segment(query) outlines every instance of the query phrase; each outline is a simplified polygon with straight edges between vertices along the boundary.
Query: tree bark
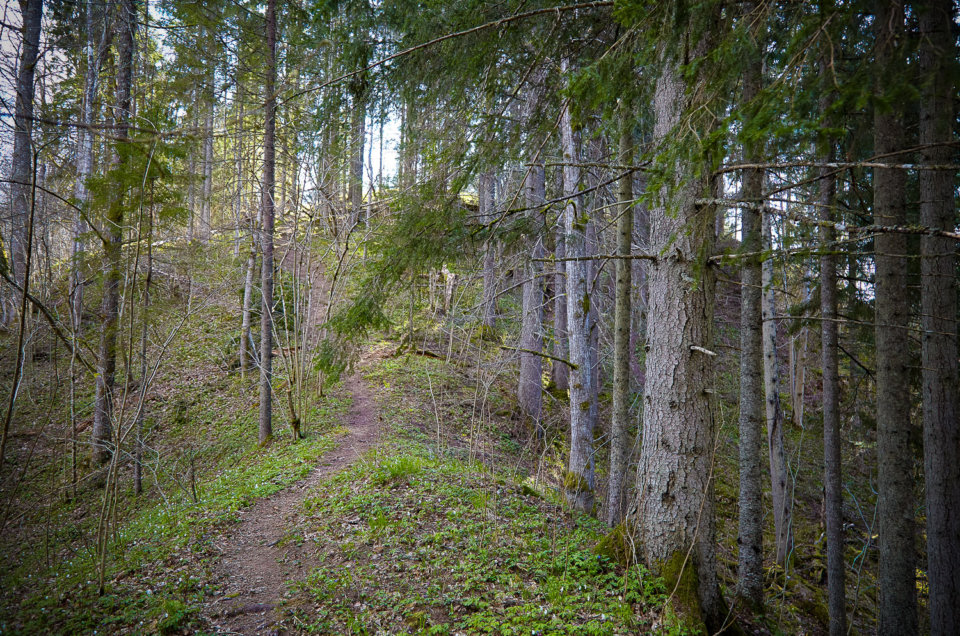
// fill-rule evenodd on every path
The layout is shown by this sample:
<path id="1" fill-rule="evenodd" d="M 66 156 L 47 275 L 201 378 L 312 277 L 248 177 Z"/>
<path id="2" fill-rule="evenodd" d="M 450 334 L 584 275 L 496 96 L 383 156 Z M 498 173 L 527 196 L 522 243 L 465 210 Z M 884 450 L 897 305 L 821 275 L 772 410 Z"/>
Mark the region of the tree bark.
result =
<path id="1" fill-rule="evenodd" d="M 761 472 L 761 449 L 763 409 L 762 374 L 762 278 L 760 253 L 761 245 L 761 215 L 759 206 L 749 205 L 741 209 L 742 238 L 741 249 L 751 255 L 743 259 L 741 267 L 739 437 L 739 500 L 737 597 L 748 605 L 753 612 L 759 611 L 763 603 L 763 522 Z M 761 43 L 753 42 L 743 77 L 742 108 L 749 108 L 760 92 L 762 80 Z M 762 204 L 763 170 L 749 168 L 742 173 L 742 198 L 753 204 Z M 742 145 L 745 163 L 759 163 L 762 159 L 762 143 L 748 140 Z M 749 3 L 743 7 L 744 20 L 754 20 L 755 4 Z"/>
<path id="2" fill-rule="evenodd" d="M 92 123 L 94 116 L 94 107 L 99 81 L 99 57 L 94 50 L 94 15 L 93 0 L 87 0 L 85 4 L 85 28 L 86 32 L 85 53 L 86 63 L 83 100 L 81 115 L 81 124 L 88 125 Z M 82 213 L 78 210 L 75 217 L 71 257 L 71 300 L 70 304 L 73 330 L 78 332 L 81 325 L 83 306 L 83 291 L 80 259 L 85 249 L 83 236 L 87 229 Z M 77 160 L 77 174 L 74 192 L 78 208 L 85 213 L 89 213 L 89 194 L 88 183 L 93 167 L 93 134 L 82 126 L 78 131 Z"/>
<path id="3" fill-rule="evenodd" d="M 518 401 L 521 411 L 533 424 L 538 434 L 542 434 L 541 419 L 543 393 L 543 359 L 541 355 L 543 348 L 544 293 L 541 277 L 543 266 L 539 260 L 544 256 L 543 238 L 541 230 L 543 213 L 541 209 L 546 199 L 545 168 L 539 160 L 538 149 L 528 138 L 527 142 L 530 165 L 525 176 L 524 189 L 528 221 L 532 229 L 525 239 L 531 256 L 526 265 L 526 274 L 522 288 L 522 310 L 520 366 L 518 389 Z M 525 93 L 524 118 L 528 123 L 534 115 L 541 92 L 542 73 L 536 72 L 530 88 Z"/>
<path id="4" fill-rule="evenodd" d="M 576 510 L 589 513 L 593 511 L 595 486 L 593 441 L 596 407 L 590 346 L 591 321 L 589 263 L 583 260 L 568 260 L 566 264 L 566 301 L 568 324 L 569 359 L 577 367 L 570 371 L 569 385 L 570 407 L 570 458 L 563 485 L 566 500 Z M 567 258 L 579 258 L 587 255 L 586 227 L 590 217 L 583 205 L 582 196 L 568 199 L 564 214 L 566 253 Z M 563 192 L 568 196 L 575 194 L 579 186 L 580 175 L 577 167 L 578 155 L 569 106 L 564 104 L 560 122 L 561 144 L 564 164 L 563 173 Z M 567 60 L 562 61 L 562 73 L 568 70 Z"/>
<path id="5" fill-rule="evenodd" d="M 276 0 L 268 0 L 266 14 L 267 62 L 265 89 L 266 96 L 265 109 L 263 188 L 261 198 L 262 223 L 261 240 L 262 252 L 261 285 L 262 298 L 260 362 L 260 399 L 259 442 L 261 446 L 268 444 L 272 437 L 272 337 L 273 319 L 272 314 L 274 274 L 274 244 L 275 139 L 276 107 L 275 85 L 276 79 Z"/>
<path id="6" fill-rule="evenodd" d="M 205 245 L 211 237 L 212 219 L 211 201 L 212 197 L 213 160 L 214 142 L 213 132 L 214 110 L 214 90 L 213 85 L 215 78 L 212 69 L 207 79 L 208 84 L 204 89 L 203 93 L 205 97 L 204 104 L 205 112 L 202 169 L 203 180 L 202 191 L 200 229 L 200 239 Z"/>
<path id="7" fill-rule="evenodd" d="M 632 263 L 625 258 L 616 261 L 614 349 L 614 360 L 612 400 L 609 495 L 606 521 L 609 526 L 614 527 L 623 520 L 626 510 L 626 477 L 631 444 L 629 431 L 631 324 Z M 633 173 L 623 175 L 619 183 L 619 216 L 617 222 L 617 255 L 626 256 L 631 252 L 633 228 Z M 622 110 L 620 116 L 619 163 L 630 166 L 634 157 L 632 132 L 632 113 L 624 101 L 620 106 Z"/>
<path id="8" fill-rule="evenodd" d="M 245 379 L 253 357 L 251 349 L 252 337 L 251 333 L 252 325 L 251 316 L 253 304 L 253 290 L 256 268 L 256 255 L 255 248 L 251 246 L 250 252 L 247 257 L 245 264 L 245 278 L 242 305 L 242 317 L 239 353 L 240 358 L 241 378 Z"/>
<path id="9" fill-rule="evenodd" d="M 763 293 L 762 299 L 765 414 L 766 420 L 771 482 L 771 496 L 774 515 L 776 562 L 785 569 L 793 543 L 791 525 L 791 501 L 788 491 L 788 470 L 784 442 L 784 416 L 780 400 L 780 376 L 777 353 L 776 301 L 773 280 L 773 258 L 766 258 L 761 265 Z M 769 253 L 772 249 L 772 231 L 770 214 L 763 214 L 762 220 L 763 249 Z"/>
<path id="10" fill-rule="evenodd" d="M 907 235 L 894 233 L 879 233 L 875 238 L 875 267 L 877 431 L 879 555 L 879 635 L 913 634 L 918 630 L 916 594 L 915 518 L 913 455 L 911 442 L 908 322 L 910 317 L 907 289 Z M 888 105 L 881 103 L 886 87 L 900 78 L 899 70 L 906 58 L 901 46 L 904 35 L 904 5 L 902 0 L 877 0 L 876 5 L 875 90 L 880 100 L 874 105 L 874 153 L 881 156 L 898 152 L 904 148 L 902 109 L 893 101 Z M 879 225 L 906 225 L 906 175 L 904 170 L 875 168 L 874 173 L 874 222 Z M 893 156 L 890 161 L 900 161 L 900 156 Z"/>
<path id="11" fill-rule="evenodd" d="M 31 202 L 32 128 L 34 113 L 35 72 L 38 59 L 43 5 L 42 0 L 21 0 L 20 7 L 23 23 L 21 53 L 19 61 L 16 88 L 14 122 L 14 145 L 11 163 L 11 182 L 10 187 L 12 227 L 11 256 L 12 273 L 19 286 L 23 289 L 26 258 L 29 248 L 27 244 L 28 220 Z"/>
<path id="12" fill-rule="evenodd" d="M 828 600 L 831 636 L 843 636 L 846 632 L 845 597 L 845 561 L 843 551 L 842 486 L 839 408 L 840 393 L 838 359 L 837 286 L 837 258 L 833 251 L 836 232 L 831 223 L 836 220 L 833 211 L 836 207 L 836 178 L 834 170 L 822 166 L 819 175 L 819 204 L 823 223 L 820 228 L 821 248 L 825 251 L 820 258 L 821 300 L 821 347 L 824 459 L 825 517 L 827 549 Z M 832 99 L 826 90 L 820 99 L 820 113 L 827 113 Z M 823 152 L 823 161 L 828 162 L 833 160 L 833 140 L 827 140 L 828 147 Z M 821 75 L 826 78 L 828 71 L 825 61 L 821 59 Z"/>
<path id="13" fill-rule="evenodd" d="M 365 223 L 363 208 L 363 180 L 365 136 L 366 100 L 366 84 L 365 77 L 362 73 L 360 79 L 352 89 L 353 95 L 353 108 L 351 116 L 351 148 L 349 193 L 352 218 L 355 223 L 360 224 Z"/>
<path id="14" fill-rule="evenodd" d="M 958 375 L 956 244 L 946 237 L 923 236 L 921 240 L 922 388 L 927 551 L 931 634 L 937 635 L 960 634 L 960 385 Z M 924 78 L 920 114 L 920 143 L 925 149 L 920 160 L 929 165 L 943 165 L 957 155 L 945 144 L 955 140 L 953 125 L 957 50 L 951 28 L 956 23 L 951 0 L 926 0 L 920 4 L 920 76 Z M 956 225 L 956 172 L 940 170 L 922 170 L 920 176 L 921 224 L 930 227 L 953 231 Z"/>
<path id="15" fill-rule="evenodd" d="M 536 429 L 540 431 L 542 395 L 543 358 L 536 353 L 542 352 L 543 346 L 542 328 L 543 320 L 543 293 L 540 277 L 542 266 L 536 259 L 543 258 L 543 247 L 540 233 L 535 231 L 528 239 L 531 259 L 526 266 L 526 277 L 522 286 L 522 312 L 520 366 L 518 393 L 518 400 L 521 412 L 534 423 Z M 539 207 L 545 200 L 545 173 L 542 165 L 530 166 L 525 185 L 526 195 L 526 206 L 535 209 L 530 213 L 531 223 L 538 223 Z"/>
<path id="16" fill-rule="evenodd" d="M 713 356 L 706 353 L 711 345 L 714 303 L 714 272 L 701 262 L 713 249 L 715 233 L 713 209 L 697 206 L 695 201 L 709 191 L 705 169 L 696 172 L 693 166 L 677 161 L 675 182 L 662 187 L 656 208 L 651 212 L 650 249 L 665 256 L 653 262 L 648 280 L 650 314 L 643 419 L 643 439 L 638 474 L 638 499 L 636 524 L 646 563 L 667 579 L 668 586 L 682 586 L 697 598 L 675 598 L 679 611 L 705 623 L 712 633 L 721 626 L 725 613 L 717 581 L 713 513 L 712 459 L 715 442 L 713 416 L 709 394 L 714 378 Z M 656 82 L 654 99 L 655 123 L 654 142 L 663 145 L 689 107 L 689 93 L 680 75 L 679 60 L 662 50 L 663 69 Z"/>
<path id="17" fill-rule="evenodd" d="M 485 332 L 492 332 L 496 325 L 496 246 L 493 238 L 488 238 L 484 245 L 483 266 L 483 292 L 482 325 Z M 495 178 L 491 172 L 486 172 L 480 175 L 478 183 L 478 198 L 479 212 L 484 223 L 492 223 L 494 219 L 495 197 Z"/>
<path id="18" fill-rule="evenodd" d="M 117 64 L 116 99 L 113 115 L 117 139 L 112 169 L 115 185 L 103 232 L 105 238 L 103 248 L 104 287 L 101 311 L 102 318 L 99 347 L 93 429 L 93 460 L 102 465 L 109 459 L 113 450 L 110 445 L 112 434 L 112 395 L 114 383 L 121 271 L 121 246 L 126 191 L 125 174 L 129 125 L 131 106 L 134 37 L 137 26 L 135 0 L 124 0 L 119 7 L 120 19 L 116 35 Z"/>
<path id="19" fill-rule="evenodd" d="M 555 246 L 554 255 L 557 263 L 554 275 L 553 323 L 553 354 L 555 358 L 564 360 L 569 359 L 569 347 L 567 329 L 566 285 L 565 264 L 563 260 L 566 256 L 566 243 L 564 223 L 562 215 L 558 222 L 555 234 Z M 569 368 L 566 364 L 552 363 L 551 368 L 551 381 L 555 389 L 562 392 L 568 391 L 569 385 Z"/>

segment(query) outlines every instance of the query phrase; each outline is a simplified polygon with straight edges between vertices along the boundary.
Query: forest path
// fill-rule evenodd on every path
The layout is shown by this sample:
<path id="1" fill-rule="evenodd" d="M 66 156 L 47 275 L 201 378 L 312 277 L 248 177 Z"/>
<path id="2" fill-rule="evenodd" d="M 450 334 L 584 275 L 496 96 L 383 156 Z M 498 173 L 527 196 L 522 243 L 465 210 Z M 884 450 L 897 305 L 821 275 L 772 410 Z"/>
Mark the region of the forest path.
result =
<path id="1" fill-rule="evenodd" d="M 298 545 L 295 540 L 278 545 L 291 529 L 297 525 L 299 508 L 307 495 L 324 479 L 346 468 L 377 443 L 379 436 L 379 416 L 359 371 L 355 371 L 344 383 L 352 396 L 352 403 L 346 425 L 348 431 L 338 442 L 338 446 L 323 456 L 308 477 L 240 512 L 241 521 L 221 541 L 219 547 L 222 557 L 214 569 L 218 580 L 223 583 L 225 596 L 213 604 L 211 621 L 219 633 L 260 634 L 279 634 L 284 632 L 276 610 L 281 604 L 289 584 L 309 575 L 312 554 L 307 551 L 308 544 Z"/>

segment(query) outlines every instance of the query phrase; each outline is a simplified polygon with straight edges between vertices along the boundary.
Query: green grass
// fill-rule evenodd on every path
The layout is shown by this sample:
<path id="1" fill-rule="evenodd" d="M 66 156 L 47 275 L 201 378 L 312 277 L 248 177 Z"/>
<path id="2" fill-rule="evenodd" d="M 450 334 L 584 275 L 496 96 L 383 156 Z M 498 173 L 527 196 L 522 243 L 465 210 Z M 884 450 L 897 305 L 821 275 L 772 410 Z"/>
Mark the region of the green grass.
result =
<path id="1" fill-rule="evenodd" d="M 431 633 L 602 634 L 641 632 L 651 627 L 651 609 L 663 605 L 664 591 L 661 582 L 639 565 L 626 569 L 593 552 L 605 529 L 595 518 L 571 516 L 557 506 L 532 494 L 523 484 L 472 464 L 432 456 L 428 449 L 411 444 L 383 462 L 365 461 L 334 478 L 323 493 L 305 503 L 321 564 L 300 587 L 294 602 L 296 624 L 305 629 L 325 633 L 395 631 L 423 631 Z M 384 479 L 384 475 L 394 475 L 398 466 L 403 476 Z"/>
<path id="2" fill-rule="evenodd" d="M 77 551 L 76 557 L 53 571 L 43 572 L 43 582 L 26 598 L 14 616 L 0 624 L 0 632 L 12 627 L 35 633 L 54 631 L 73 633 L 104 627 L 110 631 L 134 629 L 163 633 L 193 626 L 202 600 L 210 594 L 209 569 L 215 554 L 212 543 L 236 517 L 236 511 L 306 476 L 321 455 L 333 448 L 339 431 L 333 421 L 348 405 L 341 399 L 326 409 L 327 422 L 323 433 L 315 433 L 297 443 L 281 440 L 264 450 L 256 448 L 251 419 L 240 419 L 230 428 L 247 439 L 246 448 L 223 458 L 223 468 L 214 479 L 201 484 L 199 502 L 183 497 L 145 507 L 123 522 L 109 549 L 107 578 L 104 595 L 97 595 L 96 556 L 90 548 Z M 36 567 L 36 560 L 28 559 L 5 579 L 5 584 L 31 577 L 29 570 Z"/>
<path id="3" fill-rule="evenodd" d="M 331 480 L 304 504 L 304 536 L 311 536 L 318 563 L 305 581 L 293 584 L 294 594 L 287 603 L 288 625 L 309 633 L 371 633 L 624 634 L 671 628 L 661 611 L 666 594 L 661 581 L 638 564 L 627 569 L 594 551 L 607 529 L 597 519 L 568 513 L 546 483 L 534 488 L 528 472 L 517 463 L 516 444 L 490 424 L 487 448 L 503 455 L 503 469 L 464 459 L 463 448 L 436 449 L 434 404 L 427 386 L 432 382 L 445 439 L 463 439 L 472 425 L 463 400 L 473 389 L 440 361 L 418 356 L 386 358 L 364 372 L 375 391 L 383 421 L 390 423 L 383 445 Z M 496 392 L 488 397 L 494 403 L 508 398 Z"/>

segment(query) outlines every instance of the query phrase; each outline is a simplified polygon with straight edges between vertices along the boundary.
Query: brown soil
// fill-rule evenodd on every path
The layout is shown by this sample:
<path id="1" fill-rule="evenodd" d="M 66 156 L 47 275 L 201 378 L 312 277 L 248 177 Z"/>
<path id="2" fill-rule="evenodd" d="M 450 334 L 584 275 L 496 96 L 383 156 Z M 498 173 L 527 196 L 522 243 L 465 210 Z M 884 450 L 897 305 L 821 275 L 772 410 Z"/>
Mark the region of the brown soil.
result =
<path id="1" fill-rule="evenodd" d="M 241 512 L 241 521 L 231 532 L 223 537 L 218 548 L 223 556 L 215 567 L 216 579 L 222 583 L 223 596 L 208 607 L 209 619 L 218 633 L 261 634 L 279 634 L 284 632 L 278 608 L 282 603 L 289 585 L 308 576 L 312 555 L 294 541 L 280 543 L 297 524 L 299 508 L 305 497 L 327 477 L 347 467 L 377 443 L 379 435 L 378 416 L 361 377 L 355 373 L 346 380 L 345 385 L 353 397 L 346 433 L 337 447 L 322 457 L 317 466 L 308 477 Z"/>

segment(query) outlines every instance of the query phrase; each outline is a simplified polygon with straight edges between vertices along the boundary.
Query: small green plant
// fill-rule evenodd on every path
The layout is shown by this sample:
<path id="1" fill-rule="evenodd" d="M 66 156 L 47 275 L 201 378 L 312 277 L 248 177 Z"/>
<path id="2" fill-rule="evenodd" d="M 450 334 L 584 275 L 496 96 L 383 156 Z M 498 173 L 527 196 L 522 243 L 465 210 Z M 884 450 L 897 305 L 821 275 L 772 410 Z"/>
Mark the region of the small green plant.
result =
<path id="1" fill-rule="evenodd" d="M 421 459 L 407 455 L 391 458 L 382 463 L 374 478 L 377 485 L 381 485 L 407 478 L 420 472 L 423 467 L 423 463 Z"/>

